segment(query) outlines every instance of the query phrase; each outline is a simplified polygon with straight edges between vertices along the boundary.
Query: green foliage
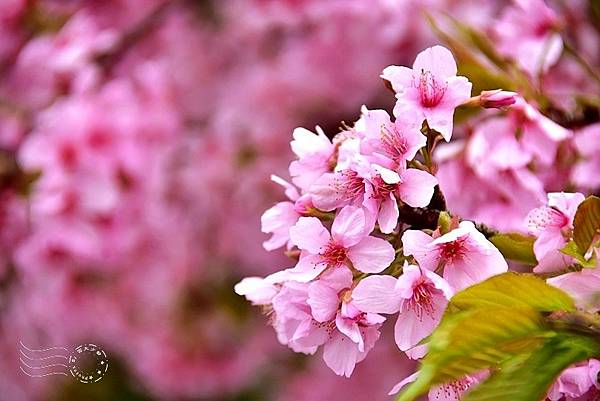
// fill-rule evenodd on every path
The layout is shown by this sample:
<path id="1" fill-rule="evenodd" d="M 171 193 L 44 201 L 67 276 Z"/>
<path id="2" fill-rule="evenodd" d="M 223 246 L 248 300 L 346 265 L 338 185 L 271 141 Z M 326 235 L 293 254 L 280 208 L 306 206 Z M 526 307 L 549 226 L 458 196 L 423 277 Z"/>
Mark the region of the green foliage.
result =
<path id="1" fill-rule="evenodd" d="M 576 259 L 579 264 L 584 268 L 592 268 L 596 266 L 596 257 L 595 252 L 589 260 L 587 260 L 580 250 L 576 243 L 572 240 L 567 243 L 567 245 L 561 249 L 561 252 Z"/>
<path id="2" fill-rule="evenodd" d="M 535 238 L 530 236 L 526 236 L 518 233 L 508 233 L 504 234 L 496 234 L 489 238 L 489 239 L 500 251 L 505 258 L 523 263 L 529 265 L 536 265 L 537 261 L 533 249 L 533 245 Z"/>
<path id="3" fill-rule="evenodd" d="M 453 297 L 439 326 L 429 338 L 429 352 L 422 362 L 418 379 L 399 396 L 398 401 L 411 401 L 428 391 L 430 387 L 458 379 L 488 369 L 492 372 L 490 378 L 469 394 L 467 400 L 471 401 L 488 400 L 535 401 L 540 399 L 559 373 L 570 364 L 600 354 L 600 340 L 587 333 L 577 331 L 567 324 L 557 324 L 557 319 L 577 313 L 573 301 L 568 295 L 535 276 L 513 273 L 505 273 L 468 288 Z"/>
<path id="4" fill-rule="evenodd" d="M 517 308 L 530 308 L 542 312 L 549 312 L 558 310 L 567 311 L 575 310 L 574 303 L 570 296 L 559 289 L 549 285 L 544 280 L 532 275 L 510 272 L 492 277 L 476 285 L 470 287 L 456 294 L 451 300 L 447 308 L 446 314 L 451 314 L 462 310 L 496 308 L 500 307 Z"/>
<path id="5" fill-rule="evenodd" d="M 573 239 L 581 253 L 585 254 L 592 244 L 594 237 L 600 233 L 600 198 L 594 196 L 590 196 L 580 204 L 575 214 L 574 221 Z"/>
<path id="6" fill-rule="evenodd" d="M 465 396 L 464 401 L 493 401 L 500 400 L 523 401 L 535 401 L 543 399 L 554 379 L 566 368 L 577 361 L 582 361 L 593 357 L 598 354 L 598 341 L 592 338 L 574 334 L 562 334 L 554 337 L 545 342 L 543 346 L 532 352 L 525 354 L 525 358 L 516 358 L 505 363 L 501 368 L 497 370 L 482 384 L 476 387 Z"/>

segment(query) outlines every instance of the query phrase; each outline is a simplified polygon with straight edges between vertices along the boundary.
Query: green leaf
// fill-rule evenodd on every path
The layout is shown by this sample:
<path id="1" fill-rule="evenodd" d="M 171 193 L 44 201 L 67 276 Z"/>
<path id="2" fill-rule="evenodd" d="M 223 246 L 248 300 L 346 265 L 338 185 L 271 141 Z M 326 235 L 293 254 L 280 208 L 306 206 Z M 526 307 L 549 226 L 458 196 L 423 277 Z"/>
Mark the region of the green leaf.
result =
<path id="1" fill-rule="evenodd" d="M 590 196 L 580 204 L 576 212 L 574 219 L 574 224 L 573 239 L 581 253 L 585 254 L 591 245 L 594 238 L 598 234 L 600 234 L 600 198 L 594 196 Z"/>
<path id="2" fill-rule="evenodd" d="M 538 263 L 533 250 L 533 245 L 535 238 L 530 236 L 526 236 L 518 233 L 507 233 L 505 234 L 497 234 L 488 239 L 500 250 L 500 251 L 505 258 L 530 265 L 535 265 Z"/>
<path id="3" fill-rule="evenodd" d="M 494 401 L 499 400 L 522 401 L 533 401 L 543 399 L 549 388 L 562 371 L 574 363 L 600 355 L 600 343 L 595 338 L 568 333 L 563 333 L 546 341 L 544 345 L 524 358 L 516 358 L 506 363 L 492 374 L 487 380 L 473 389 L 464 397 L 464 401 Z"/>
<path id="4" fill-rule="evenodd" d="M 592 268 L 596 266 L 596 255 L 594 252 L 592 256 L 589 261 L 585 257 L 580 251 L 576 243 L 572 240 L 567 243 L 567 245 L 560 250 L 562 253 L 572 257 L 576 259 L 581 266 L 585 268 Z"/>
<path id="5" fill-rule="evenodd" d="M 452 297 L 446 310 L 446 314 L 455 313 L 459 311 L 477 308 L 504 307 L 522 308 L 527 307 L 540 311 L 548 312 L 560 310 L 565 311 L 571 311 L 575 310 L 574 302 L 570 296 L 561 290 L 548 284 L 544 280 L 532 275 L 510 272 L 494 276 L 482 282 L 463 290 Z"/>
<path id="6" fill-rule="evenodd" d="M 475 373 L 502 363 L 523 352 L 534 350 L 542 344 L 545 337 L 551 334 L 548 329 L 541 314 L 533 309 L 491 308 L 462 312 L 447 319 L 442 323 L 430 338 L 429 351 L 422 363 L 418 379 L 408 387 L 398 400 L 403 401 L 412 400 L 424 393 L 432 386 L 464 377 L 467 374 Z"/>

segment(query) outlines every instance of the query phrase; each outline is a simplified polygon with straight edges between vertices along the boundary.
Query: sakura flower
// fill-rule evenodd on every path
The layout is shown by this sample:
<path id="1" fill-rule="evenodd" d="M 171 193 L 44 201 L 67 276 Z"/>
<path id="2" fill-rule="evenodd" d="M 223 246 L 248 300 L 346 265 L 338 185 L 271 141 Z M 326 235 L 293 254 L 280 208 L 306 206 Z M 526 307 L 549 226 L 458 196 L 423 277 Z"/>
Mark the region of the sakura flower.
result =
<path id="1" fill-rule="evenodd" d="M 400 350 L 407 351 L 414 347 L 424 338 L 431 334 L 440 321 L 443 313 L 452 294 L 452 290 L 446 281 L 435 273 L 417 266 L 405 264 L 403 274 L 397 279 L 391 276 L 375 275 L 363 278 L 352 292 L 353 303 L 361 310 L 374 313 L 394 313 L 399 312 L 395 327 L 395 340 Z"/>
<path id="2" fill-rule="evenodd" d="M 378 273 L 388 267 L 394 259 L 395 255 L 394 247 L 385 240 L 368 235 L 365 213 L 361 208 L 346 206 L 339 213 L 334 220 L 331 230 L 331 235 L 318 219 L 314 217 L 301 217 L 296 225 L 290 229 L 290 235 L 292 242 L 300 248 L 302 252 L 299 262 L 294 268 L 288 270 L 291 279 L 302 282 L 307 282 L 313 280 L 326 269 L 339 267 L 351 263 L 354 268 L 365 273 Z"/>
<path id="3" fill-rule="evenodd" d="M 357 206 L 361 206 L 363 202 L 366 191 L 367 183 L 363 177 L 356 171 L 351 169 L 343 169 L 332 173 L 325 173 L 311 186 L 309 192 L 311 196 L 314 206 L 323 211 L 331 211 L 348 205 Z"/>
<path id="4" fill-rule="evenodd" d="M 474 375 L 467 375 L 461 379 L 433 387 L 429 390 L 428 397 L 429 401 L 460 401 L 464 393 L 471 388 L 471 386 L 478 384 L 484 377 L 487 373 L 478 373 Z M 417 380 L 419 372 L 417 372 L 407 377 L 395 385 L 388 394 L 391 395 L 398 393 L 404 386 Z"/>
<path id="5" fill-rule="evenodd" d="M 576 148 L 582 159 L 575 166 L 572 172 L 571 177 L 572 181 L 577 185 L 583 188 L 592 189 L 600 187 L 600 174 L 597 173 L 600 171 L 600 123 L 596 123 L 588 126 L 583 129 L 576 134 L 574 140 Z"/>
<path id="6" fill-rule="evenodd" d="M 508 264 L 497 248 L 480 233 L 471 221 L 464 221 L 459 224 L 459 227 L 439 237 L 433 237 L 421 231 L 407 229 L 402 238 L 404 254 L 413 256 L 422 268 L 434 271 L 443 268 L 443 276 L 454 290 L 459 291 L 467 287 L 482 281 L 490 277 L 508 271 Z"/>
<path id="7" fill-rule="evenodd" d="M 589 400 L 593 400 L 600 396 L 600 384 L 598 381 L 598 375 L 600 372 L 600 361 L 594 359 L 590 360 L 567 369 L 562 373 L 550 389 L 546 397 L 551 401 L 568 400 L 578 399 L 580 401 L 582 396 L 593 393 Z M 585 401 L 589 398 L 583 398 Z"/>
<path id="8" fill-rule="evenodd" d="M 397 100 L 394 110 L 394 115 L 399 118 L 405 116 L 414 116 L 416 123 L 421 124 L 423 120 L 427 120 L 429 127 L 441 133 L 445 140 L 449 141 L 452 135 L 454 109 L 470 98 L 472 85 L 466 77 L 457 76 L 457 67 L 452 54 L 449 50 L 441 46 L 435 46 L 426 49 L 417 55 L 412 69 L 400 66 L 390 66 L 384 69 L 382 77 L 390 82 L 395 92 Z"/>
<path id="9" fill-rule="evenodd" d="M 332 170 L 332 158 L 334 154 L 335 147 L 327 137 L 321 128 L 316 127 L 317 135 L 304 128 L 296 128 L 293 133 L 294 140 L 291 143 L 292 151 L 298 156 L 298 160 L 291 162 L 289 169 L 293 183 L 302 189 L 308 189 L 310 185 L 324 173 Z"/>
<path id="10" fill-rule="evenodd" d="M 582 271 L 569 273 L 548 279 L 547 282 L 563 290 L 572 296 L 579 308 L 592 312 L 596 312 L 600 311 L 600 267 L 582 269 Z M 596 257 L 599 256 L 597 252 Z"/>
<path id="11" fill-rule="evenodd" d="M 256 277 L 246 277 L 234 286 L 234 291 L 239 295 L 244 296 L 254 305 L 267 305 L 271 304 L 272 300 L 279 292 L 283 277 L 282 272 L 276 272 L 264 278 Z"/>
<path id="12" fill-rule="evenodd" d="M 534 243 L 534 252 L 539 263 L 549 255 L 552 256 L 551 253 L 558 254 L 558 251 L 567 243 L 567 239 L 569 232 L 573 227 L 573 220 L 579 204 L 585 199 L 584 195 L 580 193 L 549 193 L 547 204 L 532 210 L 527 217 L 528 226 L 529 232 L 537 237 Z"/>
<path id="13" fill-rule="evenodd" d="M 355 306 L 350 298 L 350 289 L 352 285 L 352 272 L 346 268 L 340 268 L 326 272 L 319 280 L 311 283 L 308 288 L 308 298 L 307 302 L 310 306 L 314 319 L 322 324 L 318 325 L 325 328 L 329 334 L 329 340 L 325 343 L 323 357 L 327 365 L 338 375 L 350 376 L 356 363 L 360 361 L 374 344 L 379 335 L 378 328 L 386 319 L 375 313 L 366 313 Z"/>
<path id="14" fill-rule="evenodd" d="M 533 76 L 545 72 L 558 61 L 564 46 L 560 34 L 556 32 L 559 22 L 557 17 L 553 10 L 548 7 L 543 0 L 514 0 L 513 5 L 507 8 L 495 26 L 494 32 L 498 38 L 500 52 L 515 60 L 526 72 Z"/>
<path id="15" fill-rule="evenodd" d="M 280 202 L 264 212 L 261 218 L 261 230 L 265 233 L 272 233 L 271 238 L 263 243 L 263 247 L 268 251 L 270 251 L 281 247 L 287 244 L 287 249 L 291 249 L 292 245 L 289 238 L 289 229 L 297 222 L 301 215 L 293 202 L 297 201 L 301 197 L 295 187 L 279 177 L 272 175 L 271 179 L 285 188 L 286 195 L 290 201 Z"/>
<path id="16" fill-rule="evenodd" d="M 414 158 L 418 150 L 426 145 L 426 137 L 419 132 L 420 127 L 413 124 L 403 123 L 398 120 L 391 122 L 390 117 L 385 110 L 369 110 L 364 107 L 362 111 L 365 125 L 364 138 L 361 144 L 361 153 L 373 156 L 371 162 L 387 167 L 392 170 L 397 170 L 405 167 L 406 161 L 411 160 Z"/>
<path id="17" fill-rule="evenodd" d="M 327 365 L 338 375 L 350 376 L 356 364 L 362 360 L 373 347 L 379 336 L 379 328 L 385 320 L 382 316 L 361 311 L 352 304 L 348 296 L 352 283 L 352 273 L 346 266 L 326 271 L 315 281 L 309 284 L 292 281 L 287 281 L 282 284 L 278 293 L 272 297 L 270 304 L 272 311 L 272 324 L 277 332 L 279 341 L 287 345 L 297 352 L 312 354 L 323 344 L 324 350 L 323 357 Z M 254 278 L 244 280 L 237 286 L 236 291 L 249 293 L 251 298 L 256 299 L 258 294 L 266 295 L 259 301 L 267 301 L 271 293 L 267 281 L 277 281 L 281 276 L 258 281 Z"/>
<path id="18" fill-rule="evenodd" d="M 399 174 L 393 171 L 380 166 L 374 165 L 369 180 L 370 185 L 367 187 L 364 205 L 372 214 L 376 216 L 381 232 L 386 233 L 391 233 L 398 223 L 399 212 L 398 208 L 397 199 L 399 199 L 412 207 L 424 207 L 428 205 L 433 195 L 435 186 L 437 185 L 437 178 L 426 172 L 421 170 L 410 168 L 404 170 Z"/>
<path id="19" fill-rule="evenodd" d="M 516 102 L 511 108 L 510 118 L 514 121 L 515 125 L 521 132 L 520 142 L 525 149 L 535 156 L 543 165 L 551 165 L 555 160 L 559 143 L 571 137 L 572 132 L 556 123 L 542 114 L 534 107 L 519 97 Z"/>

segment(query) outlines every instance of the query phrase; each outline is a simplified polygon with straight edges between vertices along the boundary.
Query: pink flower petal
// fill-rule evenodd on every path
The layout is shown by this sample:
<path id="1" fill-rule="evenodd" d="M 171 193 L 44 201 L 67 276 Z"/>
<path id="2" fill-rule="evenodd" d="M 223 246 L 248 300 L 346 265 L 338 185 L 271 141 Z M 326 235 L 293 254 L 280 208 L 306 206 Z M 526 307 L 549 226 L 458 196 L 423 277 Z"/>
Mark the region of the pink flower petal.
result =
<path id="1" fill-rule="evenodd" d="M 402 310 L 399 314 L 395 327 L 395 340 L 400 350 L 405 351 L 413 347 L 426 337 L 431 334 L 440 321 L 448 301 L 443 295 L 439 294 L 432 294 L 432 298 L 431 302 L 433 307 L 433 313 L 424 312 L 417 314 L 415 310 L 411 309 Z"/>
<path id="2" fill-rule="evenodd" d="M 380 313 L 386 313 L 390 314 L 398 312 L 400 304 L 400 298 L 395 288 L 397 279 L 391 276 L 385 275 L 374 275 L 362 279 L 357 285 L 352 292 L 352 303 L 363 312 Z"/>
<path id="3" fill-rule="evenodd" d="M 358 243 L 367 233 L 365 233 L 365 214 L 362 208 L 351 206 L 346 206 L 336 216 L 332 226 L 332 236 L 335 241 L 345 247 L 350 247 Z"/>
<path id="4" fill-rule="evenodd" d="M 329 233 L 317 217 L 300 217 L 298 221 L 290 230 L 290 240 L 301 249 L 306 250 L 311 253 L 316 254 L 320 253 L 328 243 L 330 239 Z"/>
<path id="5" fill-rule="evenodd" d="M 402 237 L 404 255 L 408 256 L 411 255 L 416 259 L 420 267 L 433 271 L 436 270 L 440 261 L 440 252 L 435 248 L 430 245 L 433 240 L 430 236 L 423 232 L 418 230 L 407 230 Z"/>
<path id="6" fill-rule="evenodd" d="M 310 254 L 300 258 L 300 259 L 294 268 L 285 270 L 287 279 L 305 283 L 314 279 L 326 269 L 327 265 L 320 255 L 310 255 Z"/>
<path id="7" fill-rule="evenodd" d="M 326 322 L 331 320 L 334 318 L 339 306 L 340 302 L 338 294 L 335 290 L 319 280 L 318 280 L 310 284 L 308 291 L 308 297 L 307 302 L 311 309 L 312 315 L 317 322 Z"/>
<path id="8" fill-rule="evenodd" d="M 379 228 L 382 233 L 389 234 L 395 229 L 398 224 L 399 213 L 398 206 L 396 200 L 392 194 L 389 194 L 389 197 L 382 202 L 379 210 L 378 219 Z"/>
<path id="9" fill-rule="evenodd" d="M 399 196 L 402 201 L 413 207 L 426 207 L 430 202 L 434 192 L 434 187 L 438 184 L 437 180 L 433 175 L 421 170 L 409 168 L 403 172 L 401 176 L 402 182 L 399 188 Z"/>
<path id="10" fill-rule="evenodd" d="M 457 72 L 457 65 L 451 52 L 447 48 L 437 45 L 426 49 L 419 53 L 416 58 L 413 65 L 413 70 L 419 72 L 422 70 L 433 74 L 436 78 L 445 79 L 451 77 L 456 76 Z"/>
<path id="11" fill-rule="evenodd" d="M 323 358 L 328 367 L 334 371 L 337 375 L 350 377 L 353 371 L 359 357 L 359 353 L 357 345 L 347 337 L 340 333 L 336 333 L 331 340 L 324 345 L 324 349 Z"/>
<path id="12" fill-rule="evenodd" d="M 384 240 L 379 238 L 369 236 L 363 239 L 357 244 L 348 249 L 347 254 L 354 267 L 360 271 L 366 273 L 379 273 L 389 266 L 395 257 L 395 251 L 391 244 Z"/>

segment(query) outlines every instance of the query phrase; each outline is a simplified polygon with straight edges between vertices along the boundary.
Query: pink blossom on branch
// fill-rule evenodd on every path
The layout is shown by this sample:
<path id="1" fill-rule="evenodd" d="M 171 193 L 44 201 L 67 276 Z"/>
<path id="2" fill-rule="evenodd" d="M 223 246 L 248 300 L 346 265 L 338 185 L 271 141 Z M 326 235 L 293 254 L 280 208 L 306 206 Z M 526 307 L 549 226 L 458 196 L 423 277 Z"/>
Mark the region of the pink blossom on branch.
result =
<path id="1" fill-rule="evenodd" d="M 443 276 L 454 290 L 458 291 L 484 280 L 494 275 L 508 271 L 507 262 L 496 247 L 482 235 L 471 221 L 462 221 L 458 228 L 440 236 L 431 236 L 421 231 L 413 230 L 407 230 L 402 237 L 405 255 L 412 255 L 422 268 L 434 271 L 443 270 Z"/>
<path id="2" fill-rule="evenodd" d="M 389 66 L 382 72 L 382 77 L 391 83 L 392 87 L 396 93 L 397 100 L 394 109 L 394 115 L 398 118 L 412 118 L 419 125 L 426 119 L 429 127 L 440 132 L 447 142 L 452 137 L 453 123 L 453 117 L 455 108 L 470 98 L 472 85 L 466 77 L 456 76 L 457 68 L 454 58 L 449 50 L 441 46 L 434 46 L 423 51 L 417 55 L 412 69 L 400 66 Z"/>
<path id="3" fill-rule="evenodd" d="M 546 272 L 554 270 L 559 270 L 569 264 L 572 258 L 561 253 L 560 250 L 567 244 L 570 233 L 573 227 L 573 220 L 578 206 L 585 198 L 584 194 L 576 193 L 562 193 L 549 193 L 546 205 L 534 209 L 527 215 L 527 220 L 529 232 L 537 237 L 534 243 L 533 249 L 539 263 L 534 270 L 537 272 Z"/>
<path id="4" fill-rule="evenodd" d="M 414 347 L 424 338 L 431 334 L 440 321 L 448 301 L 452 295 L 452 291 L 448 283 L 434 272 L 411 265 L 405 264 L 402 275 L 397 279 L 391 276 L 379 275 L 370 276 L 361 280 L 352 292 L 352 298 L 355 305 L 365 312 L 393 314 L 398 312 L 398 317 L 395 327 L 395 340 L 400 350 L 407 351 Z"/>
<path id="5" fill-rule="evenodd" d="M 366 232 L 367 224 L 364 209 L 349 206 L 345 206 L 335 218 L 330 233 L 316 217 L 301 217 L 296 225 L 290 229 L 290 235 L 292 242 L 302 250 L 299 262 L 293 269 L 287 270 L 290 279 L 303 282 L 311 281 L 328 268 L 334 268 L 350 265 L 362 272 L 369 273 L 377 273 L 383 271 L 394 260 L 395 252 L 392 246 L 385 240 L 371 236 Z"/>

